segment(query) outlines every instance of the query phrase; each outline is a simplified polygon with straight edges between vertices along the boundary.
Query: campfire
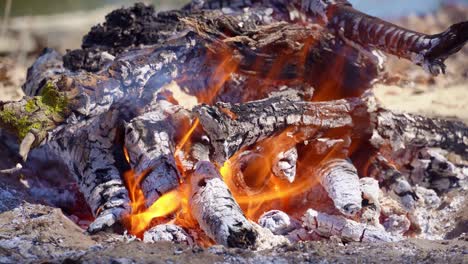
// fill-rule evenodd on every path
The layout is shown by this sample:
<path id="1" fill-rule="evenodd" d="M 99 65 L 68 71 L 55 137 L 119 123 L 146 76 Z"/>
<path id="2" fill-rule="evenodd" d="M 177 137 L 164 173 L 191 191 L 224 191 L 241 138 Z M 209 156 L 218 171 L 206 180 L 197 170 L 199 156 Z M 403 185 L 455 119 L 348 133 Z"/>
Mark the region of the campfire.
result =
<path id="1" fill-rule="evenodd" d="M 0 126 L 18 137 L 21 141 L 19 152 L 25 162 L 31 148 L 41 148 L 59 155 L 74 176 L 95 218 L 87 232 L 124 232 L 146 242 L 167 241 L 207 247 L 218 244 L 229 247 L 263 249 L 301 241 L 337 239 L 344 242 L 390 242 L 416 236 L 435 238 L 442 236 L 427 219 L 441 204 L 441 196 L 458 186 L 463 171 L 445 157 L 448 152 L 463 158 L 468 158 L 468 128 L 460 122 L 392 112 L 380 106 L 370 89 L 374 83 L 382 81 L 383 52 L 411 61 L 434 76 L 445 72 L 444 61 L 463 47 L 468 37 L 468 22 L 453 25 L 439 35 L 428 35 L 411 31 L 359 12 L 345 1 L 226 1 L 195 1 L 181 10 L 155 13 L 152 7 L 141 4 L 109 13 L 104 24 L 95 26 L 84 38 L 82 49 L 70 51 L 63 56 L 47 48 L 30 69 L 23 89 L 28 96 L 17 102 L 0 103 Z M 20 163 L 17 168 L 3 172 L 14 173 L 23 167 Z"/>

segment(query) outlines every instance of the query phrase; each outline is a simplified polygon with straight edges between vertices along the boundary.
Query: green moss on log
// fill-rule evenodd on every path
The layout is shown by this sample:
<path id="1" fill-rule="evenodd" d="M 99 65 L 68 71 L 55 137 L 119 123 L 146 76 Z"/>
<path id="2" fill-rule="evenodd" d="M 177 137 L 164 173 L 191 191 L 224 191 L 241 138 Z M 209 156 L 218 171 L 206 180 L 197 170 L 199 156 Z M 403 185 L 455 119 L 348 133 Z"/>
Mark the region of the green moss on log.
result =
<path id="1" fill-rule="evenodd" d="M 3 109 L 0 113 L 0 121 L 15 131 L 20 141 L 33 129 L 41 134 L 45 134 L 48 131 L 41 131 L 54 127 L 56 121 L 64 120 L 67 112 L 68 100 L 63 94 L 61 94 L 53 83 L 47 82 L 41 90 L 40 95 L 26 100 L 26 102 L 12 102 L 14 103 L 4 105 Z"/>
<path id="2" fill-rule="evenodd" d="M 29 119 L 29 117 L 25 116 L 18 118 L 16 115 L 16 113 L 10 110 L 5 110 L 0 112 L 0 118 L 2 122 L 13 128 L 13 129 L 17 131 L 18 138 L 21 140 L 33 129 L 39 130 L 42 128 L 42 124 L 39 122 L 35 122 Z"/>
<path id="3" fill-rule="evenodd" d="M 52 114 L 61 114 L 65 113 L 67 108 L 68 102 L 67 98 L 62 94 L 61 94 L 53 83 L 49 82 L 45 84 L 45 85 L 41 90 L 41 92 L 39 96 L 38 95 L 39 103 L 47 107 L 45 108 Z M 41 107 L 41 105 L 38 106 Z"/>

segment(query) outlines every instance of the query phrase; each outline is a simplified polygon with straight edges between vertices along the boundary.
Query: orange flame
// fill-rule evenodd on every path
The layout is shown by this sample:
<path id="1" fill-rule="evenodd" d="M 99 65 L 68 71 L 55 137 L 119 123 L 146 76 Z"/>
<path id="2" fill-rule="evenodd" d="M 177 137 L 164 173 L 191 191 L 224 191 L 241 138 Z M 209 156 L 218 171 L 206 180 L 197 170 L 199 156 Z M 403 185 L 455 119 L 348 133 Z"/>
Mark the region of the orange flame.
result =
<path id="1" fill-rule="evenodd" d="M 265 140 L 257 144 L 254 149 L 259 150 L 260 159 L 251 161 L 240 171 L 238 166 L 234 163 L 239 162 L 238 155 L 235 155 L 220 168 L 220 172 L 224 180 L 228 185 L 236 200 L 244 211 L 245 215 L 251 220 L 255 220 L 267 210 L 276 209 L 281 209 L 289 213 L 292 206 L 289 206 L 290 200 L 295 197 L 302 195 L 317 184 L 317 179 L 310 174 L 310 170 L 303 170 L 304 173 L 297 172 L 296 180 L 292 183 L 278 178 L 272 173 L 272 167 L 279 152 L 286 151 L 295 146 L 299 136 L 295 135 L 292 137 L 288 129 L 279 135 Z M 239 173 L 247 185 L 261 191 L 250 193 L 245 191 L 245 186 L 239 186 L 238 181 Z"/>
<path id="2" fill-rule="evenodd" d="M 141 237 L 146 230 L 150 228 L 153 220 L 157 218 L 164 218 L 177 210 L 181 205 L 181 201 L 177 190 L 174 190 L 163 195 L 148 208 L 145 207 L 146 200 L 140 187 L 140 184 L 146 175 L 146 172 L 136 177 L 133 171 L 128 171 L 124 176 L 128 187 L 130 199 L 131 213 L 126 216 L 125 222 L 127 226 L 127 230 L 132 234 Z"/>
<path id="3" fill-rule="evenodd" d="M 312 163 L 313 157 L 307 157 L 302 161 L 303 167 L 297 173 L 296 179 L 293 183 L 277 178 L 272 172 L 272 167 L 276 160 L 278 153 L 288 150 L 302 140 L 298 135 L 290 136 L 291 131 L 287 128 L 283 133 L 265 140 L 250 148 L 259 153 L 258 157 L 249 162 L 239 172 L 238 160 L 239 156 L 235 155 L 220 168 L 220 172 L 235 198 L 249 219 L 254 220 L 266 210 L 277 209 L 283 210 L 292 215 L 296 209 L 293 204 L 294 198 L 300 196 L 318 184 L 313 174 Z M 156 223 L 172 222 L 190 230 L 198 230 L 198 224 L 191 214 L 190 207 L 190 178 L 184 173 L 180 154 L 188 151 L 192 145 L 191 138 L 200 122 L 197 118 L 191 125 L 180 129 L 184 132 L 175 149 L 174 155 L 182 175 L 180 188 L 163 195 L 153 204 L 148 209 L 140 184 L 147 174 L 137 175 L 131 170 L 124 175 L 130 196 L 132 213 L 127 216 L 127 223 L 129 232 L 140 237 L 148 229 Z M 259 73 L 247 80 L 245 93 L 240 96 L 239 101 L 247 101 L 264 97 L 271 92 L 272 87 L 280 87 L 283 82 L 289 84 L 303 84 L 308 77 L 306 66 L 311 48 L 316 44 L 317 40 L 311 38 L 305 42 L 301 52 L 294 54 L 285 53 L 280 50 L 272 51 L 279 54 L 274 61 L 258 59 L 250 65 L 250 71 Z M 217 53 L 209 52 L 205 59 L 206 68 L 211 69 L 207 81 L 207 86 L 205 90 L 197 94 L 198 103 L 213 103 L 222 91 L 224 86 L 238 69 L 239 63 L 234 57 L 232 50 L 227 49 Z M 315 100 L 337 97 L 342 91 L 335 89 L 337 85 L 344 86 L 336 80 L 331 80 L 322 87 L 316 94 Z M 342 71 L 344 67 L 344 60 L 338 60 L 328 63 L 335 67 L 321 77 L 325 79 Z M 240 172 L 246 184 L 259 191 L 252 193 L 247 192 L 236 185 L 236 178 Z M 283 70 L 285 65 L 294 66 L 299 74 L 295 77 L 286 76 Z M 202 245 L 209 245 L 213 242 L 207 238 L 201 238 Z M 124 149 L 125 158 L 130 164 L 130 157 L 128 151 Z M 191 81 L 187 76 L 186 81 Z"/>
<path id="4" fill-rule="evenodd" d="M 191 215 L 189 205 L 190 189 L 187 184 L 182 182 L 180 188 L 169 192 L 163 195 L 153 203 L 150 207 L 146 208 L 146 199 L 140 187 L 141 183 L 149 171 L 144 172 L 140 175 L 135 175 L 134 171 L 130 170 L 123 175 L 126 182 L 129 192 L 131 210 L 130 214 L 126 216 L 126 220 L 127 230 L 132 234 L 142 238 L 143 233 L 154 225 L 154 222 L 161 223 L 172 221 L 183 227 L 190 228 L 194 228 L 198 225 Z M 177 154 L 190 144 L 190 138 L 193 133 L 199 124 L 199 120 L 197 118 L 188 131 L 176 146 L 175 154 L 176 160 L 180 163 Z M 130 156 L 128 150 L 124 148 L 124 155 L 127 162 L 130 163 Z"/>

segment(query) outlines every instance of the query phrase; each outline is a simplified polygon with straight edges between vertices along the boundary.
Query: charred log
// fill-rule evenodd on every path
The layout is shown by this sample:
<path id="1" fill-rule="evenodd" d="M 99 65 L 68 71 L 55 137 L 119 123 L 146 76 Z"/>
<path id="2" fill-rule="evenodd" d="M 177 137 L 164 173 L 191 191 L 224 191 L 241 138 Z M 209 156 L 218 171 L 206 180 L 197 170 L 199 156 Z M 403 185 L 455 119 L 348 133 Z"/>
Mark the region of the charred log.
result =
<path id="1" fill-rule="evenodd" d="M 352 220 L 347 219 L 341 216 L 330 215 L 318 212 L 310 208 L 303 217 L 304 225 L 320 235 L 325 237 L 336 236 L 340 238 L 345 242 L 355 241 L 358 242 L 393 242 L 401 240 L 402 238 L 388 233 L 383 229 L 376 227 L 358 223 Z"/>
<path id="2" fill-rule="evenodd" d="M 178 187 L 181 177 L 177 168 L 174 156 L 174 128 L 167 115 L 163 110 L 164 101 L 154 110 L 144 114 L 134 119 L 127 125 L 125 135 L 125 146 L 127 151 L 130 164 L 134 172 L 135 180 L 139 185 L 145 197 L 146 206 L 149 207 L 162 195 Z"/>
<path id="3" fill-rule="evenodd" d="M 468 129 L 462 122 L 428 118 L 416 115 L 406 114 L 395 114 L 387 110 L 373 106 L 369 107 L 367 103 L 358 99 L 354 99 L 325 102 L 312 102 L 296 101 L 282 96 L 241 104 L 218 103 L 214 106 L 202 105 L 195 109 L 203 128 L 210 137 L 213 147 L 212 160 L 221 164 L 235 153 L 242 148 L 280 132 L 289 127 L 297 127 L 302 133 L 302 140 L 318 138 L 325 131 L 340 129 L 348 131 L 342 133 L 365 139 L 373 135 L 371 141 L 377 149 L 383 144 L 392 144 L 395 150 L 407 147 L 419 148 L 423 146 L 440 147 L 463 155 L 467 155 Z M 302 128 L 307 127 L 306 132 Z"/>
<path id="4" fill-rule="evenodd" d="M 257 238 L 257 234 L 253 226 L 244 216 L 241 209 L 232 196 L 230 191 L 223 181 L 216 167 L 208 162 L 199 162 L 196 167 L 191 179 L 192 183 L 192 192 L 190 205 L 191 205 L 193 215 L 207 235 L 220 244 L 230 247 L 248 248 L 254 246 Z"/>
<path id="5" fill-rule="evenodd" d="M 332 159 L 320 165 L 317 170 L 317 174 L 320 182 L 329 195 L 329 196 L 333 201 L 337 209 L 346 216 L 354 216 L 357 212 L 361 210 L 362 197 L 359 179 L 356 168 L 349 161 L 342 159 Z"/>

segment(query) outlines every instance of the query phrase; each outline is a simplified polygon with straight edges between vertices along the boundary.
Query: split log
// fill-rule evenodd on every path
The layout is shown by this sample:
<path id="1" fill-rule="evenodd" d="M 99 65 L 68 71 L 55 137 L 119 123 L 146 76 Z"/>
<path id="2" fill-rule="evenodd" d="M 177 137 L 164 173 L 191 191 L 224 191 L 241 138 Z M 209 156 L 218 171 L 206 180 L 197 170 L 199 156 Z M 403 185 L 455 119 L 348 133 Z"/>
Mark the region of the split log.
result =
<path id="1" fill-rule="evenodd" d="M 352 220 L 347 219 L 341 216 L 330 215 L 318 212 L 310 208 L 303 217 L 304 225 L 320 235 L 327 237 L 336 236 L 347 242 L 355 241 L 356 242 L 393 242 L 401 240 L 401 237 L 391 235 L 384 230 L 376 227 L 358 223 Z"/>
<path id="2" fill-rule="evenodd" d="M 192 190 L 190 204 L 194 218 L 198 221 L 202 230 L 211 238 L 218 243 L 230 247 L 248 248 L 255 245 L 257 237 L 257 233 L 250 222 L 244 216 L 241 209 L 234 199 L 226 184 L 222 181 L 221 176 L 215 166 L 208 162 L 199 162 L 196 166 L 191 178 L 192 186 Z"/>

